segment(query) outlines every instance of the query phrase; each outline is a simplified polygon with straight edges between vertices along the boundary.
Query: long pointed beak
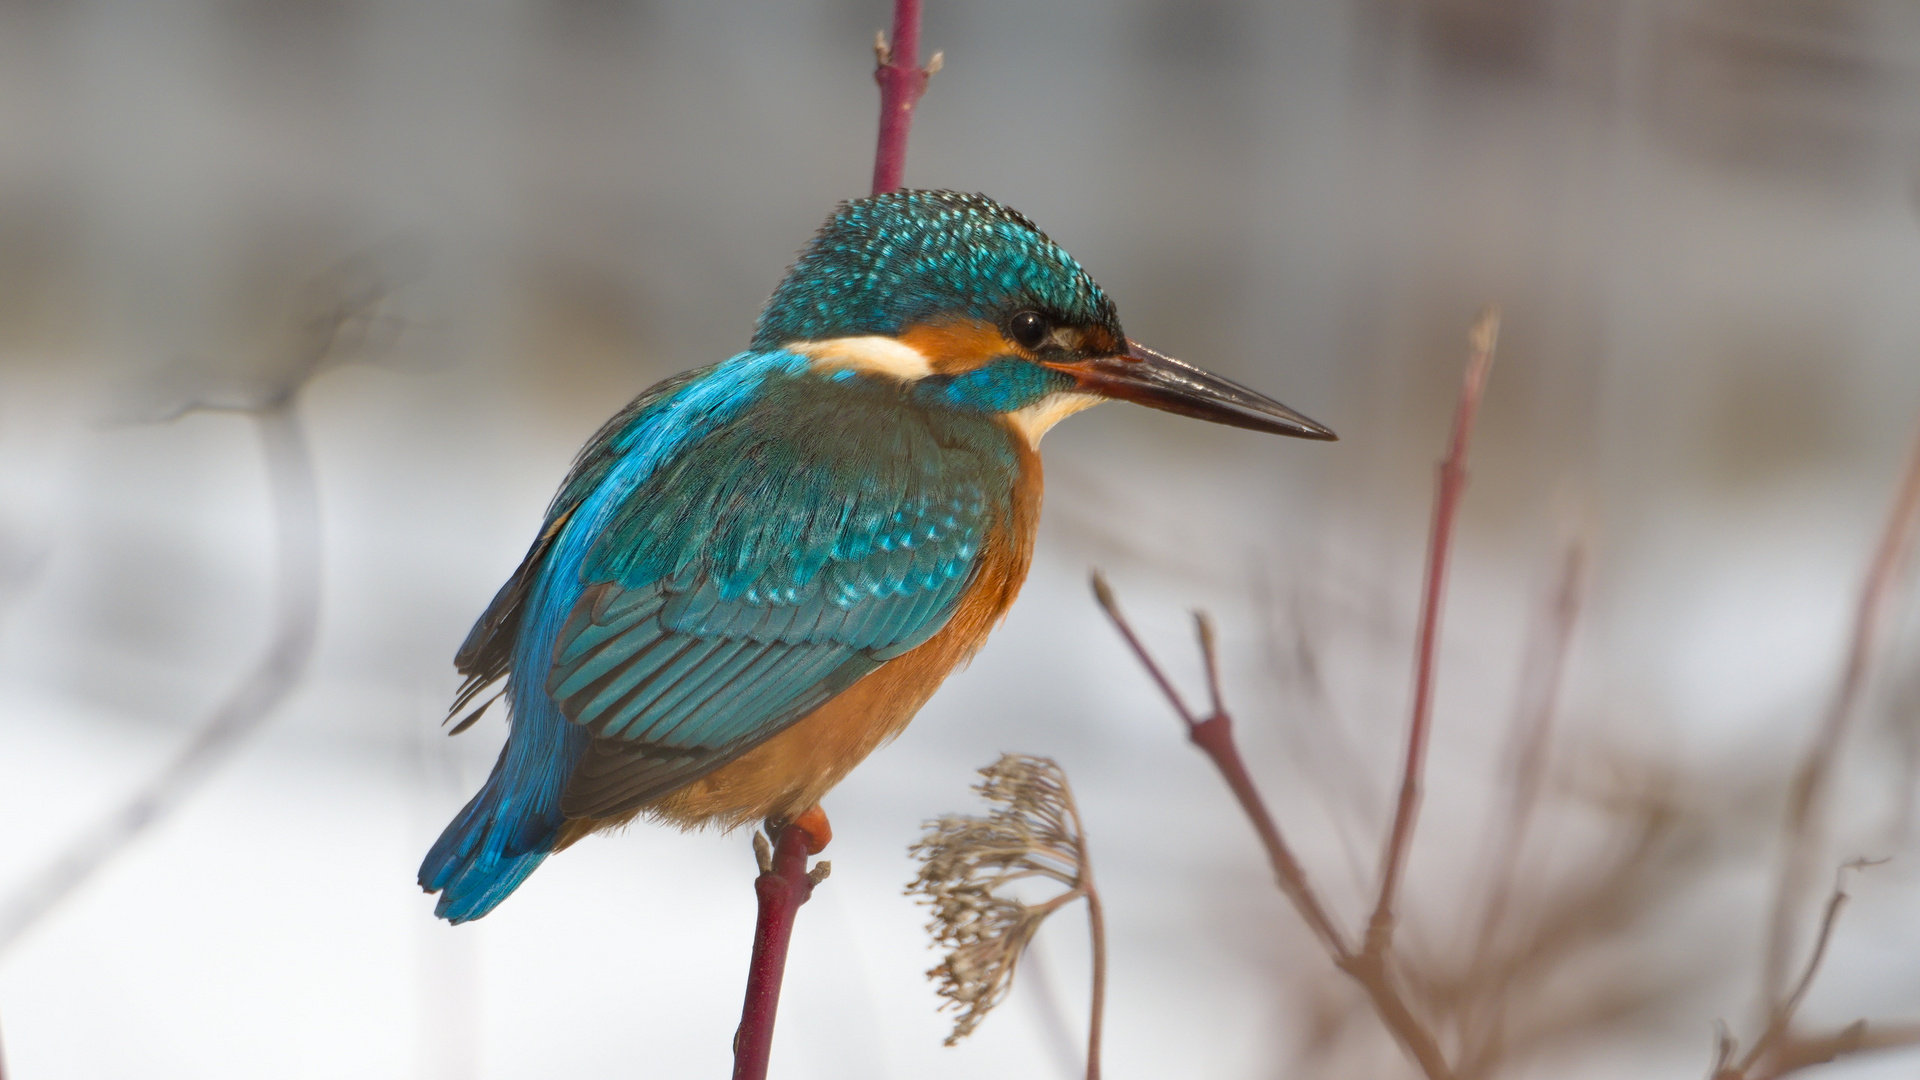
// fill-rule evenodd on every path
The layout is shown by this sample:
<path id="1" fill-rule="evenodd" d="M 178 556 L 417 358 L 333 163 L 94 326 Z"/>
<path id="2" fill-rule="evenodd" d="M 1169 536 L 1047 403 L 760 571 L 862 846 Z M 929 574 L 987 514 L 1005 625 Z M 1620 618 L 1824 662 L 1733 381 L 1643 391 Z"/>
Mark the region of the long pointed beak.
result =
<path id="1" fill-rule="evenodd" d="M 1052 365 L 1077 377 L 1082 390 L 1220 424 L 1293 437 L 1330 441 L 1338 439 L 1333 430 L 1258 392 L 1129 340 L 1126 353 L 1070 364 Z"/>

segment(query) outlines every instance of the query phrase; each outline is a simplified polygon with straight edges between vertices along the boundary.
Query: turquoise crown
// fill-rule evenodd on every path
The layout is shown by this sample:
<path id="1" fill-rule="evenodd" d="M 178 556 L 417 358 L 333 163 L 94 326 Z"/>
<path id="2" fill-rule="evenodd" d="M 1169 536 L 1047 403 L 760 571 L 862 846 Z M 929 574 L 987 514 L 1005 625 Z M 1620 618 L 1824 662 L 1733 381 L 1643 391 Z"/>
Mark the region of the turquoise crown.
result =
<path id="1" fill-rule="evenodd" d="M 768 350 L 790 341 L 866 335 L 895 336 L 912 324 L 955 315 L 996 322 L 1020 310 L 1038 310 L 1061 324 L 1105 324 L 1121 338 L 1112 302 L 1079 264 L 1020 213 L 980 194 L 918 190 L 892 192 L 842 203 L 801 254 L 762 311 L 752 346 Z"/>

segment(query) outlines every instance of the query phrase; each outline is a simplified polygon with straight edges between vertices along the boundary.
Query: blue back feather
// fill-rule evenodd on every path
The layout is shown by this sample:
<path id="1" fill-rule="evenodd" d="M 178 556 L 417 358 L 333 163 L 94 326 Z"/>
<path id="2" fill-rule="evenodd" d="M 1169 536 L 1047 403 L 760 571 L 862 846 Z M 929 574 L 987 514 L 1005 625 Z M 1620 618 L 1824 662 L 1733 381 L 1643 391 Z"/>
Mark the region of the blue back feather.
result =
<path id="1" fill-rule="evenodd" d="M 548 514 L 553 536 L 529 556 L 540 561 L 516 619 L 490 611 L 481 625 L 511 628 L 515 634 L 507 691 L 512 708 L 512 734 L 492 777 L 429 853 L 420 883 L 442 893 L 437 913 L 455 922 L 482 916 L 516 887 L 552 849 L 568 816 L 606 816 L 645 802 L 758 744 L 892 658 L 927 640 L 945 624 L 969 582 L 987 532 L 1005 519 L 1019 465 L 1011 434 L 988 413 L 938 405 L 887 379 L 832 381 L 810 372 L 806 358 L 777 350 L 746 353 L 648 392 L 590 442 Z M 588 752 L 623 759 L 622 768 L 579 772 Z"/>
<path id="2" fill-rule="evenodd" d="M 422 887 L 442 893 L 435 913 L 456 923 L 485 915 L 531 873 L 552 849 L 564 817 L 559 806 L 568 777 L 589 742 L 589 733 L 568 722 L 545 687 L 556 640 L 584 591 L 583 564 L 609 518 L 626 497 L 679 449 L 732 417 L 773 373 L 801 371 L 805 359 L 789 354 L 746 354 L 656 388 L 619 416 L 585 452 L 549 513 L 549 522 L 566 522 L 537 570 L 525 616 L 518 621 L 506 694 L 512 706 L 512 733 L 492 776 L 431 849 L 419 873 Z"/>

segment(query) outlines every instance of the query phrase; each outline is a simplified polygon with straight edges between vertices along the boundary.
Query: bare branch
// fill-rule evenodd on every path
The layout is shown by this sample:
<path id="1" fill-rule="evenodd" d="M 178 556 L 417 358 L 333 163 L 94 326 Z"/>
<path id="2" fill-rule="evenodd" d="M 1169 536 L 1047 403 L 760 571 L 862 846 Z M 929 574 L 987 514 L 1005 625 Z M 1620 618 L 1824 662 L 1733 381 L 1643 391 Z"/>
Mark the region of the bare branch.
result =
<path id="1" fill-rule="evenodd" d="M 254 395 L 254 402 L 243 407 L 206 397 L 169 410 L 167 418 L 195 411 L 240 412 L 252 418 L 258 430 L 274 512 L 277 549 L 274 634 L 257 664 L 167 765 L 0 905 L 0 953 L 19 939 L 30 927 L 183 802 L 285 701 L 309 666 L 318 634 L 321 588 L 321 512 L 310 450 L 296 410 L 298 392 L 341 351 L 358 349 L 365 325 L 378 320 L 378 309 L 389 293 L 386 283 L 359 276 L 351 287 L 332 280 L 337 294 L 306 324 L 272 386 Z"/>
<path id="2" fill-rule="evenodd" d="M 826 816 L 816 804 L 793 821 L 768 822 L 771 840 L 756 831 L 753 843 L 759 873 L 755 880 L 757 917 L 741 1019 L 734 1036 L 734 1080 L 765 1080 L 770 1060 L 772 1038 L 786 962 L 798 909 L 810 899 L 813 889 L 830 873 L 830 863 L 824 860 L 808 868 L 808 857 L 823 850 L 832 837 Z"/>
<path id="3" fill-rule="evenodd" d="M 1811 746 L 1797 769 L 1789 796 L 1786 827 L 1787 846 L 1773 900 L 1763 971 L 1763 1002 L 1768 1013 L 1776 1009 L 1785 990 L 1786 972 L 1793 946 L 1794 926 L 1824 839 L 1824 802 L 1836 756 L 1857 710 L 1871 664 L 1879 652 L 1879 641 L 1893 614 L 1896 586 L 1910 554 L 1920 510 L 1920 437 L 1916 437 L 1899 489 L 1862 588 L 1854 617 L 1849 648 L 1837 690 Z"/>
<path id="4" fill-rule="evenodd" d="M 1383 852 L 1378 897 L 1367 927 L 1364 952 L 1381 955 L 1391 943 L 1394 926 L 1394 905 L 1417 817 L 1427 745 L 1430 735 L 1435 662 L 1453 526 L 1467 478 L 1466 459 L 1473 428 L 1494 354 L 1500 322 L 1498 308 L 1489 304 L 1469 333 L 1470 354 L 1457 404 L 1449 448 L 1440 468 L 1430 537 L 1421 616 L 1417 635 L 1414 698 L 1396 812 Z"/>
<path id="5" fill-rule="evenodd" d="M 1221 708 L 1203 720 L 1195 719 L 1152 656 L 1147 652 L 1125 618 L 1103 575 L 1093 572 L 1093 589 L 1101 606 L 1187 726 L 1190 739 L 1212 760 L 1259 836 L 1282 891 L 1340 969 L 1356 981 L 1367 994 L 1377 1015 L 1431 1080 L 1453 1080 L 1455 1074 L 1446 1061 L 1436 1038 L 1410 1009 L 1387 968 L 1386 957 L 1355 952 L 1329 916 L 1303 869 L 1273 820 L 1236 747 L 1230 714 Z M 1209 680 L 1210 696 L 1220 706 L 1218 663 L 1210 620 L 1199 614 L 1196 628 Z"/>
<path id="6" fill-rule="evenodd" d="M 1208 755 L 1222 775 L 1258 834 L 1283 893 L 1291 900 L 1310 929 L 1336 960 L 1344 959 L 1352 951 L 1310 884 L 1306 873 L 1270 815 L 1239 754 L 1231 732 L 1232 718 L 1224 711 L 1217 711 L 1203 720 L 1194 716 L 1152 656 L 1147 652 L 1121 610 L 1103 574 L 1096 570 L 1091 577 L 1097 601 L 1188 728 L 1189 738 Z M 1210 673 L 1218 670 L 1208 621 L 1202 616 L 1196 619 L 1205 660 Z"/>
<path id="7" fill-rule="evenodd" d="M 1522 853 L 1544 781 L 1551 730 L 1584 593 L 1587 560 L 1585 545 L 1577 540 L 1566 547 L 1552 595 L 1529 638 L 1534 652 L 1524 666 L 1511 737 L 1511 788 L 1504 815 L 1489 828 L 1489 834 L 1500 838 L 1488 877 L 1490 891 L 1482 911 L 1476 954 L 1487 955 L 1507 914 Z"/>
<path id="8" fill-rule="evenodd" d="M 1835 1034 L 1815 1037 L 1796 1036 L 1792 1030 L 1793 1021 L 1824 960 L 1840 914 L 1849 897 L 1842 888 L 1845 872 L 1883 864 L 1886 860 L 1853 859 L 1839 867 L 1809 958 L 1789 991 L 1773 1009 L 1763 1032 L 1737 1066 L 1729 1066 L 1731 1040 L 1721 1025 L 1721 1052 L 1717 1055 L 1712 1080 L 1757 1080 L 1781 1076 L 1861 1049 L 1890 1047 L 1920 1040 L 1920 1028 L 1915 1029 L 1913 1039 L 1891 1042 L 1870 1048 L 1865 1043 L 1866 1021 L 1858 1021 Z"/>

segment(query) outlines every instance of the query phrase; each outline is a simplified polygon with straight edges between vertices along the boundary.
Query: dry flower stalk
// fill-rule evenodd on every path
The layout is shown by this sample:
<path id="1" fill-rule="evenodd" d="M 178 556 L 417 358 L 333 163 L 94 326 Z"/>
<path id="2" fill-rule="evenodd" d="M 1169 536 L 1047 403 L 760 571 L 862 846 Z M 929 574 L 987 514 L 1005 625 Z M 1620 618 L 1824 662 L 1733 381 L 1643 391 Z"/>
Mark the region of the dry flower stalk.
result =
<path id="1" fill-rule="evenodd" d="M 1087 1077 L 1098 1078 L 1105 967 L 1104 921 L 1079 812 L 1063 770 L 1052 759 L 1009 753 L 979 772 L 983 779 L 974 789 L 995 808 L 985 817 L 949 815 L 927 823 L 924 837 L 910 849 L 922 868 L 906 890 L 934 909 L 928 929 L 936 944 L 948 951 L 945 961 L 928 971 L 947 1007 L 960 1011 L 947 1046 L 970 1034 L 1010 992 L 1019 960 L 1045 918 L 1076 899 L 1087 899 L 1094 958 L 1092 1019 L 1090 1024 Z M 1064 890 L 1040 903 L 1029 903 L 1007 892 L 1010 885 L 1031 880 L 1055 882 Z"/>

